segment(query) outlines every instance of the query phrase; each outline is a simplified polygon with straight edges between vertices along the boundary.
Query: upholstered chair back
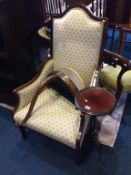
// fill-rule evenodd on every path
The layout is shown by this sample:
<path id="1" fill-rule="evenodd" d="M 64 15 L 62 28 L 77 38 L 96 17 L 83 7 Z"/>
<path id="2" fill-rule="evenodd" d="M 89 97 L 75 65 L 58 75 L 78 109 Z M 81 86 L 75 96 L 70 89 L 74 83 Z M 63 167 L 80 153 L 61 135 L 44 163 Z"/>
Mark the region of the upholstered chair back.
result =
<path id="1" fill-rule="evenodd" d="M 61 17 L 59 18 L 54 18 L 53 21 L 53 51 L 54 65 L 54 69 L 57 70 L 62 67 L 67 67 L 71 68 L 77 72 L 80 76 L 84 82 L 87 87 L 90 83 L 93 72 L 96 68 L 98 65 L 99 58 L 100 56 L 101 44 L 103 35 L 104 23 L 102 20 L 96 20 L 92 19 L 88 13 L 85 10 L 78 7 L 76 7 L 71 9 Z"/>

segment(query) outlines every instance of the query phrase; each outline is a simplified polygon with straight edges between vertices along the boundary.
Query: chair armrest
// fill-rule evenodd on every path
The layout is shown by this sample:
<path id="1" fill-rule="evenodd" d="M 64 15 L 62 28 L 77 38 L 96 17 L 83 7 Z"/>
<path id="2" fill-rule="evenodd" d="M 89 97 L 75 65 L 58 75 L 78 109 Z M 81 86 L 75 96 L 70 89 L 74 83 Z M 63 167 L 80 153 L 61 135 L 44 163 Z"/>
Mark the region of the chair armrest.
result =
<path id="1" fill-rule="evenodd" d="M 123 69 L 130 70 L 131 69 L 131 65 L 129 60 L 125 57 L 123 57 L 123 56 L 118 54 L 105 49 L 104 48 L 103 57 L 103 61 L 106 63 L 115 67 L 116 65 L 120 65 Z"/>
<path id="2" fill-rule="evenodd" d="M 116 67 L 117 65 L 121 66 L 121 70 L 117 78 L 116 95 L 116 96 L 118 99 L 122 91 L 123 87 L 121 79 L 124 73 L 129 70 L 131 69 L 131 64 L 129 60 L 125 57 L 123 57 L 123 56 L 113 52 L 109 51 L 105 49 L 103 53 L 103 62 L 105 62 L 107 64 L 112 65 L 110 66 Z"/>
<path id="3" fill-rule="evenodd" d="M 36 90 L 40 85 L 53 70 L 54 68 L 53 63 L 53 59 L 51 59 L 49 60 L 47 62 L 47 60 L 41 64 L 40 68 L 36 76 L 30 81 L 14 90 L 15 95 L 17 95 L 18 99 L 18 103 L 15 108 L 14 112 L 15 112 L 21 109 L 31 102 L 32 99 L 34 95 Z"/>

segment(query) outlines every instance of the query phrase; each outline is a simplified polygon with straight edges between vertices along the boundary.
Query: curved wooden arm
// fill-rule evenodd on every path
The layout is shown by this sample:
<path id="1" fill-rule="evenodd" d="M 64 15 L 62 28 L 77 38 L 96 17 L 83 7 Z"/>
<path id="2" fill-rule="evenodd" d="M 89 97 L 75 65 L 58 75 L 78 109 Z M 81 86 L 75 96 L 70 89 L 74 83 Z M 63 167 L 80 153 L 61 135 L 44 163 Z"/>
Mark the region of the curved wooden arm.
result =
<path id="1" fill-rule="evenodd" d="M 123 68 L 127 70 L 131 69 L 131 65 L 129 61 L 126 57 L 124 57 L 121 55 L 108 50 L 104 49 L 103 56 L 104 56 L 103 60 L 104 62 L 113 66 L 119 65 Z"/>
<path id="2" fill-rule="evenodd" d="M 35 93 L 31 103 L 28 111 L 25 117 L 21 123 L 17 124 L 17 126 L 20 126 L 27 122 L 27 121 L 31 116 L 31 114 L 32 112 L 38 97 L 42 90 L 44 88 L 50 83 L 54 81 L 55 81 L 60 78 L 70 90 L 73 95 L 75 95 L 78 90 L 74 83 L 70 80 L 68 76 L 66 76 L 63 72 L 57 71 L 53 71 L 55 72 L 51 72 L 53 73 L 48 76 L 50 77 L 47 77 L 47 78 L 38 88 Z"/>
<path id="3" fill-rule="evenodd" d="M 123 57 L 123 56 L 113 52 L 109 51 L 105 49 L 103 53 L 104 58 L 103 59 L 104 62 L 115 67 L 118 65 L 120 65 L 122 68 L 118 76 L 117 81 L 116 97 L 118 99 L 122 91 L 123 87 L 121 80 L 122 77 L 125 72 L 131 69 L 131 64 L 129 60 L 125 57 Z"/>
<path id="4" fill-rule="evenodd" d="M 67 86 L 71 92 L 74 97 L 75 95 L 78 91 L 78 89 L 71 79 L 69 78 L 71 77 L 69 77 L 64 73 L 61 71 L 53 71 L 52 74 L 56 74 L 65 84 Z"/>
<path id="5" fill-rule="evenodd" d="M 21 102 L 21 97 L 20 93 L 26 89 L 26 92 L 24 93 L 28 93 L 28 87 L 33 85 L 33 83 L 36 84 L 34 83 L 38 80 L 37 79 L 39 80 L 39 77 L 43 74 L 41 73 L 45 70 L 44 67 L 46 67 L 46 64 L 48 65 L 48 63 L 48 62 L 52 61 L 54 59 L 50 59 L 48 58 L 46 59 L 42 62 L 38 68 L 37 74 L 29 81 L 13 90 L 14 95 L 16 96 L 17 102 L 14 109 L 13 113 L 15 113 L 17 110 L 24 102 L 23 99 Z M 29 101 L 26 103 L 30 102 L 31 99 L 26 100 Z M 49 68 L 50 70 L 50 66 L 49 67 L 47 66 Z M 44 73 L 43 76 L 44 78 Z M 41 79 L 40 81 L 42 81 Z M 49 65 L 51 64 L 49 63 L 50 64 Z"/>
<path id="6" fill-rule="evenodd" d="M 16 92 L 30 85 L 31 84 L 38 78 L 42 71 L 46 63 L 50 60 L 52 60 L 48 58 L 44 60 L 40 65 L 38 69 L 38 72 L 37 73 L 31 80 L 24 84 L 20 86 L 13 90 L 14 93 L 18 93 Z"/>
<path id="7" fill-rule="evenodd" d="M 21 123 L 17 124 L 17 126 L 20 126 L 27 122 L 27 121 L 30 117 L 33 109 L 35 105 L 37 99 L 43 88 L 44 88 L 51 82 L 56 80 L 57 78 L 58 80 L 58 76 L 56 75 L 52 75 L 48 77 L 38 88 L 35 94 L 34 95 L 34 96 L 31 103 L 28 111 L 25 117 Z"/>

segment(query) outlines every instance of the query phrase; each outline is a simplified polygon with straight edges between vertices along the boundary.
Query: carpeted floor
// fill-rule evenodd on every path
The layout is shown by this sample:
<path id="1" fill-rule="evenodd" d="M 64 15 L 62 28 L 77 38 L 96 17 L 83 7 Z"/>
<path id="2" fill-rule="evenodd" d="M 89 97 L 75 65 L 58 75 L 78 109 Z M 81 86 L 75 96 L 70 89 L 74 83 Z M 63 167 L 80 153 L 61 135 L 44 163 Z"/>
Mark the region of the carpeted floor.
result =
<path id="1" fill-rule="evenodd" d="M 104 159 L 106 163 L 105 167 L 102 166 L 97 157 L 94 148 L 90 153 L 83 163 L 82 166 L 78 167 L 75 165 L 74 156 L 74 151 L 71 149 L 63 145 L 42 136 L 31 131 L 29 133 L 28 140 L 23 140 L 18 129 L 14 125 L 12 118 L 12 113 L 8 110 L 4 108 L 0 107 L 0 175 L 61 175 L 124 175 L 131 175 L 131 165 L 130 167 L 131 159 L 131 112 L 130 108 L 131 104 L 131 95 L 129 95 L 127 101 L 126 107 L 117 140 L 115 145 L 113 149 L 106 146 L 103 146 L 102 150 L 102 154 Z"/>
<path id="2" fill-rule="evenodd" d="M 29 136 L 27 140 L 23 140 L 18 129 L 14 125 L 12 117 L 12 112 L 4 108 L 0 107 L 0 175 L 124 175 L 131 175 L 131 109 L 130 111 L 131 105 L 131 95 L 128 95 L 128 97 L 123 117 L 120 129 L 116 143 L 113 149 L 106 146 L 102 146 L 102 154 L 104 159 L 106 163 L 105 167 L 101 165 L 97 157 L 96 153 L 94 149 L 92 149 L 83 163 L 80 167 L 76 167 L 74 159 L 74 151 L 71 149 L 65 146 L 31 131 L 29 131 Z M 125 48 L 127 56 L 130 58 L 129 54 L 130 54 L 130 46 Z M 108 39 L 108 44 L 109 44 L 110 39 Z M 109 45 L 106 45 L 108 49 Z"/>

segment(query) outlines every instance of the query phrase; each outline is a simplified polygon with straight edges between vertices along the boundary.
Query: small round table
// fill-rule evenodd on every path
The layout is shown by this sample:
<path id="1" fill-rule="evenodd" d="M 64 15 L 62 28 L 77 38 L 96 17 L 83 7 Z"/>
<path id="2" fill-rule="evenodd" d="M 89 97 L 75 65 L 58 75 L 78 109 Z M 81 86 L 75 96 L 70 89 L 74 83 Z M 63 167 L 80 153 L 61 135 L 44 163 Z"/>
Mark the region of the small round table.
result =
<path id="1" fill-rule="evenodd" d="M 100 87 L 89 87 L 91 88 L 86 88 L 78 92 L 75 97 L 75 103 L 77 107 L 83 114 L 87 114 L 91 116 L 91 131 L 92 137 L 95 143 L 98 156 L 101 162 L 104 163 L 100 155 L 99 150 L 99 143 L 97 137 L 98 132 L 96 129 L 96 117 L 101 116 L 103 116 L 112 112 L 115 107 L 116 103 L 116 99 L 114 95 L 110 92 L 104 88 Z"/>

